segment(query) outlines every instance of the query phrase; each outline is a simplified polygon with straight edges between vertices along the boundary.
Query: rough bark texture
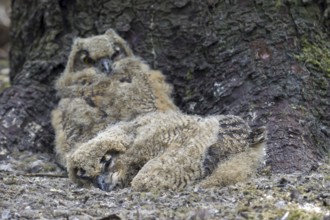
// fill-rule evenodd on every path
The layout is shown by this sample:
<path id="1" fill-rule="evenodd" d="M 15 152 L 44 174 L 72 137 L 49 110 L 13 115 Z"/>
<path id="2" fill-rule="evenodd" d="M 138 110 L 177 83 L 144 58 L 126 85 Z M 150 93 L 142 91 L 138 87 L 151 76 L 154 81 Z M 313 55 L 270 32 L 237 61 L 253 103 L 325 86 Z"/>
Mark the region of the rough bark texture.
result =
<path id="1" fill-rule="evenodd" d="M 1 147 L 9 151 L 13 149 L 47 151 L 52 151 L 53 132 L 49 122 L 50 111 L 56 103 L 55 93 L 52 87 L 54 80 L 64 68 L 73 38 L 77 36 L 84 37 L 101 33 L 110 28 L 114 28 L 129 41 L 136 54 L 144 58 L 155 68 L 162 70 L 175 87 L 175 101 L 183 111 L 192 114 L 231 114 L 240 115 L 254 125 L 265 125 L 268 129 L 267 163 L 275 171 L 291 172 L 297 170 L 310 170 L 329 150 L 330 122 L 330 96 L 329 88 L 330 68 L 329 37 L 322 21 L 323 9 L 319 3 L 297 4 L 282 3 L 278 1 L 224 1 L 173 0 L 169 1 L 100 0 L 88 1 L 79 0 L 37 1 L 14 0 L 12 4 L 12 30 L 11 73 L 12 87 L 6 90 L 0 97 L 0 139 Z"/>

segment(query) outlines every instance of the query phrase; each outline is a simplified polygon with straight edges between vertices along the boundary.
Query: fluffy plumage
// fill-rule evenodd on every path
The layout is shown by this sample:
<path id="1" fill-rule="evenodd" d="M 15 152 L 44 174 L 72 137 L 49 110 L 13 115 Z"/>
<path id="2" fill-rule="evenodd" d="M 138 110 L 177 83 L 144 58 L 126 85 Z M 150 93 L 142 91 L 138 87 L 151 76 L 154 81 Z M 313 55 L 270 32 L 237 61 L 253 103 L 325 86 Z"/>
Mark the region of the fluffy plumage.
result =
<path id="1" fill-rule="evenodd" d="M 244 180 L 254 173 L 263 156 L 264 144 L 258 144 L 264 142 L 266 137 L 264 129 L 252 131 L 246 122 L 237 116 L 227 115 L 220 115 L 204 117 L 187 115 L 179 111 L 170 97 L 172 87 L 165 82 L 165 78 L 161 72 L 153 70 L 139 58 L 135 57 L 124 40 L 113 31 L 109 30 L 105 34 L 75 41 L 65 71 L 55 84 L 61 99 L 59 105 L 53 112 L 52 122 L 56 133 L 56 151 L 59 163 L 67 168 L 70 177 L 73 181 L 87 185 L 92 184 L 104 190 L 109 191 L 116 187 L 122 187 L 131 186 L 137 190 L 149 190 L 153 188 L 178 190 L 190 185 L 198 183 L 204 187 L 221 186 Z"/>

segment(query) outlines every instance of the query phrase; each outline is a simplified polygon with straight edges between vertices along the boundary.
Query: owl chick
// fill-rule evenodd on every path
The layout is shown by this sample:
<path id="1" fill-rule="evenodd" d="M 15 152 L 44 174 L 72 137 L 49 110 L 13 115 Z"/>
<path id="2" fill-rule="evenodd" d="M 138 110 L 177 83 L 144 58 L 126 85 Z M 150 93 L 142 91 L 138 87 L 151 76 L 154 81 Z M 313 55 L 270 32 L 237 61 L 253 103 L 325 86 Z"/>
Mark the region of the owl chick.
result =
<path id="1" fill-rule="evenodd" d="M 58 162 L 62 167 L 66 167 L 67 159 L 68 155 L 83 143 L 89 140 L 110 124 L 125 120 L 130 120 L 138 115 L 158 110 L 163 111 L 176 108 L 169 96 L 171 92 L 171 86 L 165 83 L 165 78 L 160 72 L 154 71 L 149 71 L 149 73 L 133 79 L 132 72 L 145 72 L 149 67 L 133 55 L 131 50 L 123 39 L 118 36 L 113 30 L 109 30 L 103 35 L 83 39 L 79 38 L 75 40 L 64 72 L 57 81 L 55 86 L 58 92 L 58 96 L 61 98 L 57 108 L 52 113 L 52 124 L 55 130 L 55 148 Z M 126 71 L 135 68 L 143 68 L 136 71 Z"/>
<path id="2" fill-rule="evenodd" d="M 132 186 L 135 190 L 149 190 L 153 188 L 178 190 L 193 184 L 199 184 L 204 187 L 221 186 L 241 181 L 252 175 L 256 169 L 264 154 L 265 129 L 261 128 L 253 131 L 240 117 L 228 115 L 219 115 L 204 117 L 183 114 L 175 105 L 170 97 L 172 87 L 166 81 L 161 72 L 153 70 L 144 62 L 134 55 L 124 40 L 117 35 L 113 30 L 109 30 L 105 34 L 84 39 L 77 39 L 74 43 L 65 71 L 56 83 L 56 88 L 61 99 L 58 106 L 52 113 L 52 122 L 56 135 L 56 151 L 59 163 L 68 169 L 70 178 L 75 182 L 85 185 L 94 185 L 103 190 L 108 191 L 118 187 Z"/>

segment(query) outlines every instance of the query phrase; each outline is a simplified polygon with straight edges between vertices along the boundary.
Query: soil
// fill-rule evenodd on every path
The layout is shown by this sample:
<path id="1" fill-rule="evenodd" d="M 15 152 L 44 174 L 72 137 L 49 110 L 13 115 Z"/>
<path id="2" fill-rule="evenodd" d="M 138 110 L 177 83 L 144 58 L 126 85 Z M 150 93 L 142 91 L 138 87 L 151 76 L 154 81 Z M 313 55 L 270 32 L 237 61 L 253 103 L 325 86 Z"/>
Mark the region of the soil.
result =
<path id="1" fill-rule="evenodd" d="M 265 169 L 257 176 L 246 182 L 221 188 L 201 189 L 196 186 L 178 192 L 168 191 L 136 192 L 130 188 L 120 189 L 106 193 L 96 188 L 81 188 L 70 182 L 65 173 L 54 163 L 53 154 L 21 152 L 17 152 L 10 155 L 2 155 L 0 161 L 0 219 L 7 219 L 282 219 L 330 219 L 330 163 L 321 164 L 316 170 L 308 173 L 282 174 L 271 174 Z"/>

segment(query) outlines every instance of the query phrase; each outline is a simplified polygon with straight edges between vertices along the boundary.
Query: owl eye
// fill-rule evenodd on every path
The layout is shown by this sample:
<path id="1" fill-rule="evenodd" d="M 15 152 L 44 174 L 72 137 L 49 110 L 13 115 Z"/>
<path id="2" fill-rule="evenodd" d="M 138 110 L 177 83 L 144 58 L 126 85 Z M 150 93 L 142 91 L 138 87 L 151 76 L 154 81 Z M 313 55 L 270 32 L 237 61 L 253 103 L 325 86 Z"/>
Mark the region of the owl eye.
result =
<path id="1" fill-rule="evenodd" d="M 111 56 L 111 60 L 117 60 L 115 59 L 119 58 L 120 52 L 121 54 L 121 50 L 118 46 L 117 48 L 116 46 L 114 54 Z"/>
<path id="2" fill-rule="evenodd" d="M 127 56 L 127 53 L 126 55 L 125 51 L 120 45 L 116 44 L 115 43 L 114 52 L 111 57 L 111 60 L 116 61 L 123 58 Z"/>
<path id="3" fill-rule="evenodd" d="M 94 60 L 87 56 L 83 56 L 82 59 L 83 63 L 87 65 L 91 65 L 94 64 Z"/>

